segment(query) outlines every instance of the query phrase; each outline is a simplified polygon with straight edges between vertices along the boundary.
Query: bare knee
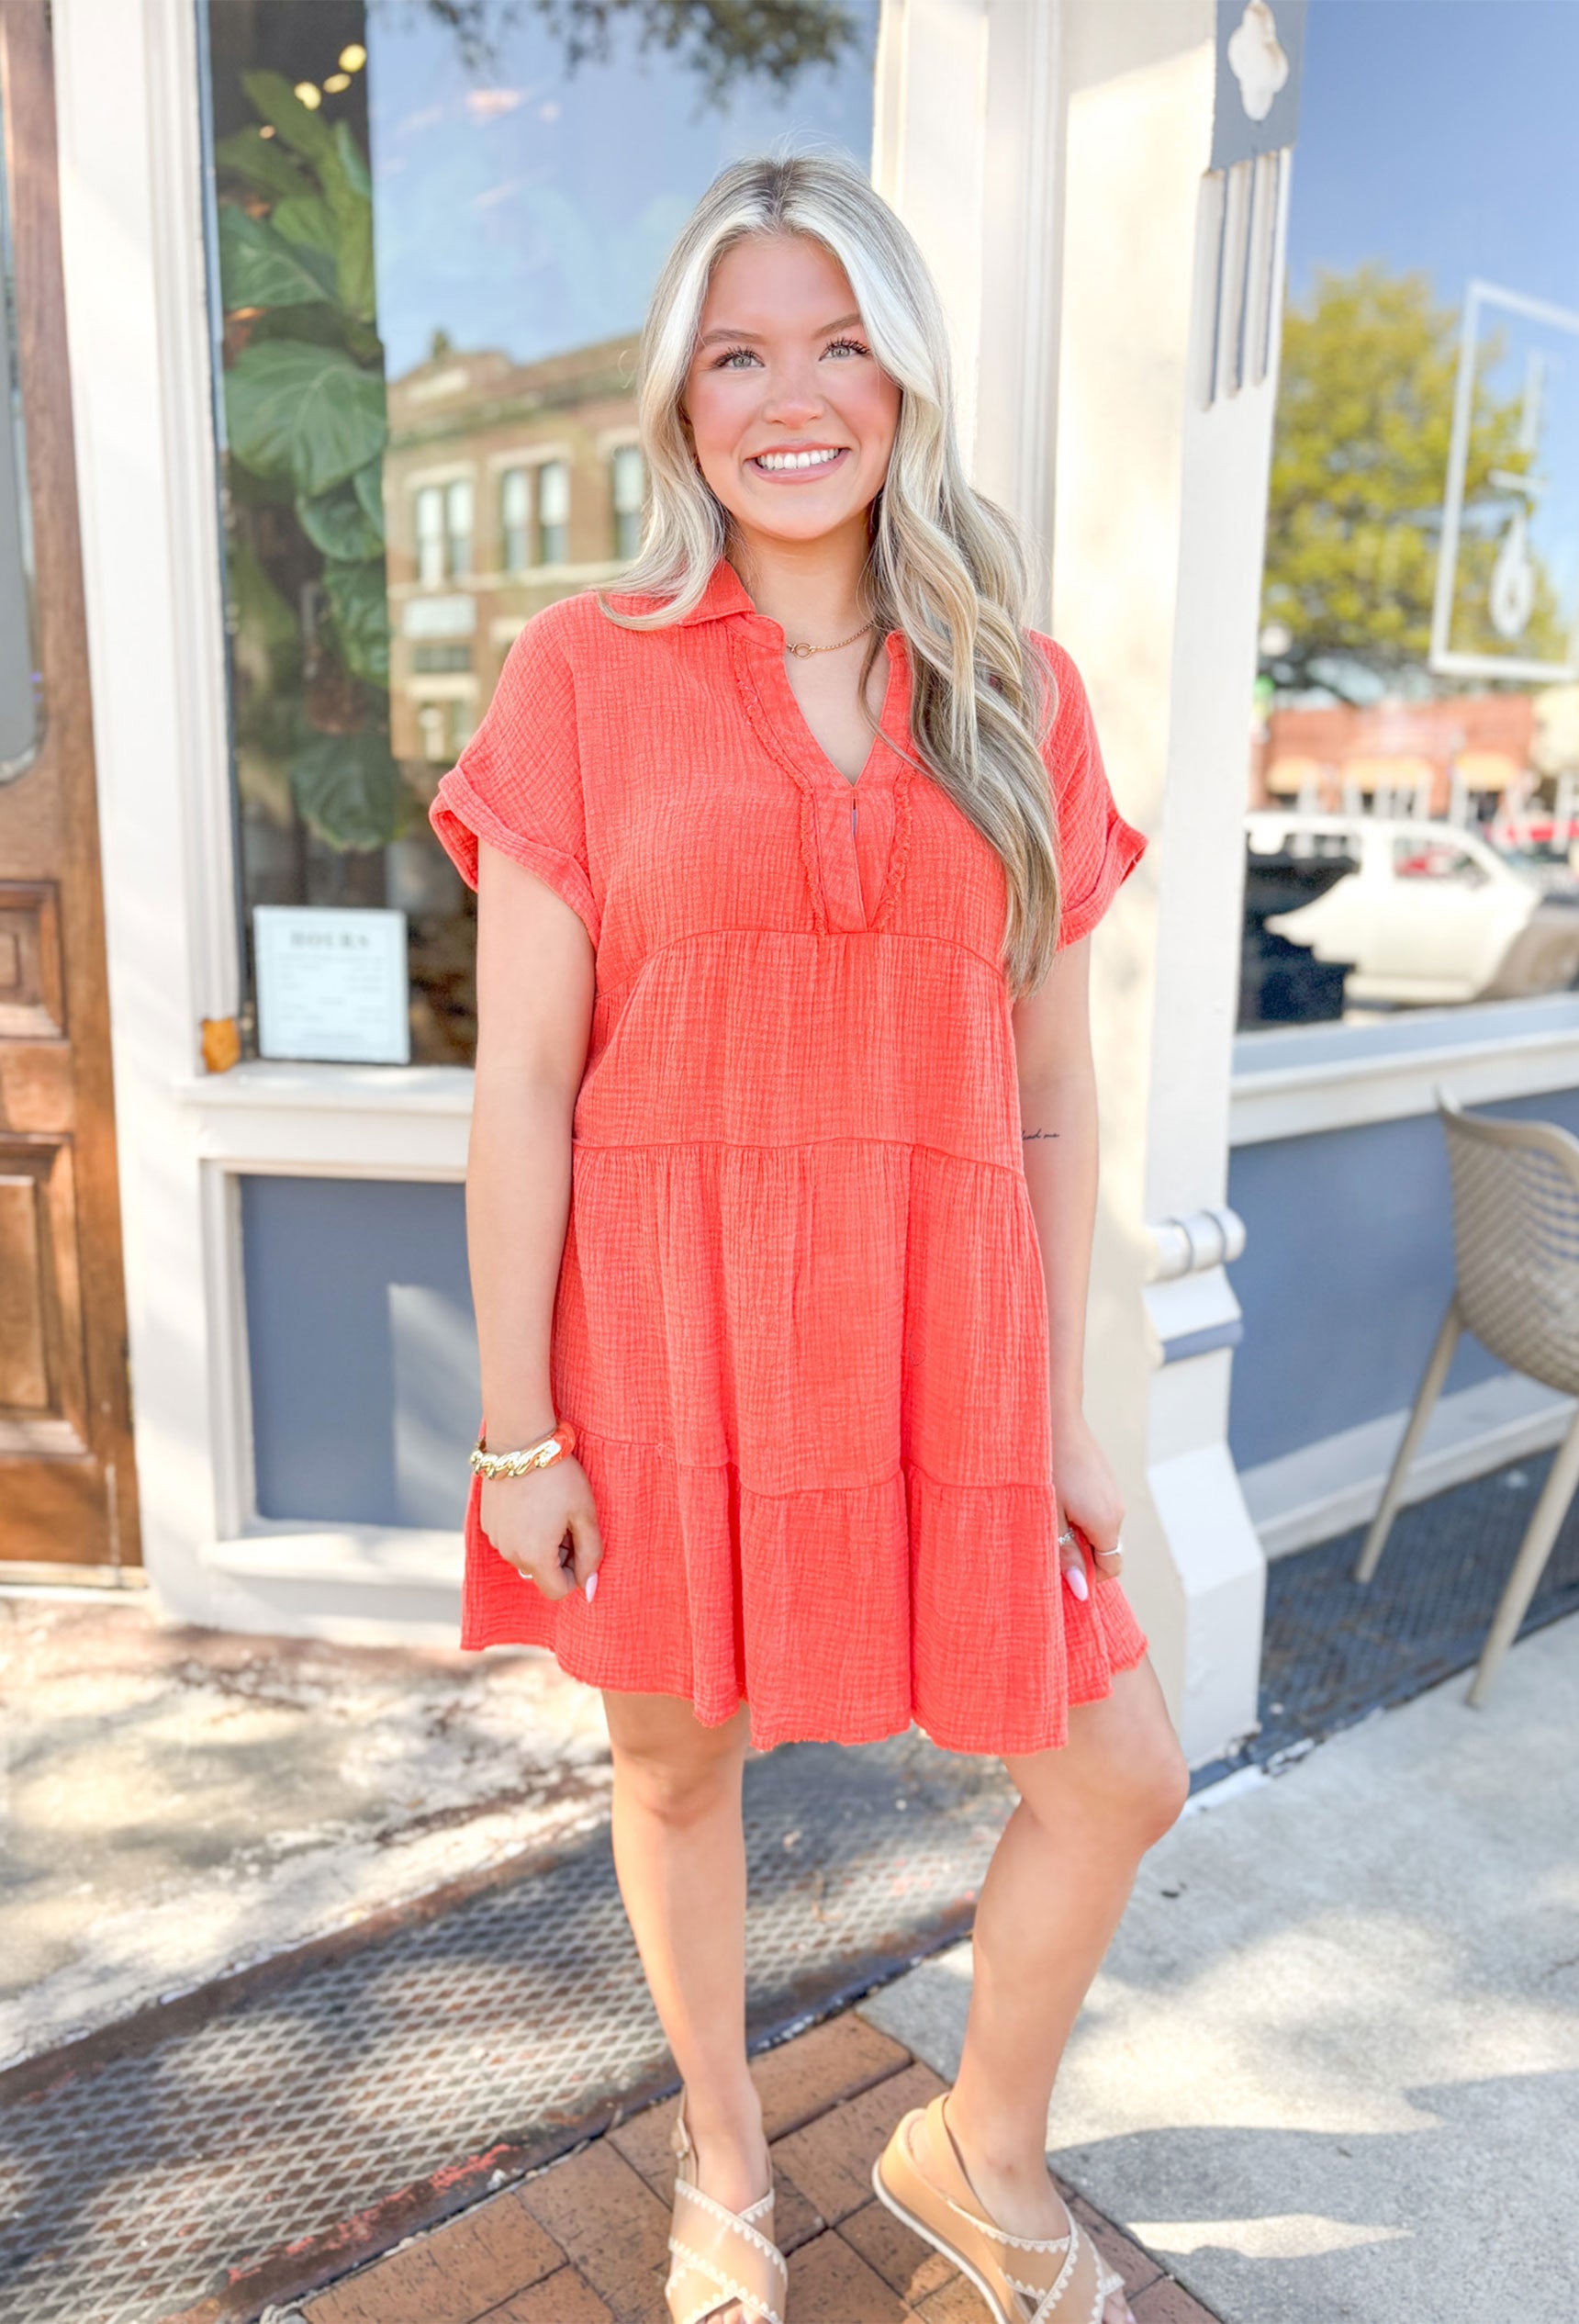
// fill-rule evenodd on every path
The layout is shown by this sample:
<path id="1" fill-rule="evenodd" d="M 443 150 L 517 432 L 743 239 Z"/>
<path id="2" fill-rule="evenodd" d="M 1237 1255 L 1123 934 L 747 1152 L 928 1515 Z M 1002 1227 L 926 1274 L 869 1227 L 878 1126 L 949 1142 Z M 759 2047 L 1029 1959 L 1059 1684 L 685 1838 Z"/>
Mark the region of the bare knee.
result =
<path id="1" fill-rule="evenodd" d="M 1143 1852 L 1159 1841 L 1177 1822 L 1190 1795 L 1189 1771 L 1179 1742 L 1170 1727 L 1159 1736 L 1125 1769 L 1126 1813 Z"/>
<path id="2" fill-rule="evenodd" d="M 677 1829 L 691 1826 L 738 1800 L 745 1745 L 744 1726 L 736 1720 L 711 1729 L 696 1720 L 687 1703 L 669 1704 L 668 1699 L 627 1698 L 617 1707 L 607 1698 L 617 1801 Z"/>
<path id="3" fill-rule="evenodd" d="M 1072 1806 L 1138 1857 L 1162 1838 L 1177 1821 L 1188 1795 L 1188 1775 L 1181 1752 L 1170 1730 L 1165 1735 L 1136 1740 L 1129 1747 L 1094 1754 L 1085 1762 L 1061 1804 L 1060 1821 Z"/>
<path id="4" fill-rule="evenodd" d="M 1138 1857 L 1160 1839 L 1177 1821 L 1190 1792 L 1188 1768 L 1153 1673 L 1146 1667 L 1118 1674 L 1110 1698 L 1072 1711 L 1067 1746 L 1007 1763 L 1029 1812 L 1052 1834 L 1067 1834 L 1072 1818 Z"/>

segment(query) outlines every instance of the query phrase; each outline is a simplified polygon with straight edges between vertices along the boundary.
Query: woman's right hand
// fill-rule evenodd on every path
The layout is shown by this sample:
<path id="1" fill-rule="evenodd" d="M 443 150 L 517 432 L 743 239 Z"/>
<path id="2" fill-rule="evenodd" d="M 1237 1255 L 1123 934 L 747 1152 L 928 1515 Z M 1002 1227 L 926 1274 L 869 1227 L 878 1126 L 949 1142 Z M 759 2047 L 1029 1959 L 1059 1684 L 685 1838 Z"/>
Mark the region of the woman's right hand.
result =
<path id="1" fill-rule="evenodd" d="M 602 1557 L 602 1545 L 589 1479 L 578 1461 L 567 1454 L 523 1476 L 484 1479 L 479 1511 L 482 1532 L 500 1555 L 549 1600 L 561 1600 L 579 1586 L 590 1603 L 595 1594 L 595 1577 Z"/>

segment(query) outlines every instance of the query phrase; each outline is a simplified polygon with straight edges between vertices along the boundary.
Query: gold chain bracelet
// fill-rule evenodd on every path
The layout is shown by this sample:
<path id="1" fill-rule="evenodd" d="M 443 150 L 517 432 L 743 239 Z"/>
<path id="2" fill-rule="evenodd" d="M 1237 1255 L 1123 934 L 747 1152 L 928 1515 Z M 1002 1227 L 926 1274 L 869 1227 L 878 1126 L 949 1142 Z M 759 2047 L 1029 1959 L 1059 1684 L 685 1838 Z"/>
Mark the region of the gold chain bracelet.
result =
<path id="1" fill-rule="evenodd" d="M 571 1452 L 576 1442 L 576 1431 L 568 1421 L 560 1421 L 546 1436 L 525 1447 L 504 1452 L 488 1452 L 481 1435 L 469 1456 L 472 1472 L 486 1479 L 519 1477 L 547 1466 Z"/>

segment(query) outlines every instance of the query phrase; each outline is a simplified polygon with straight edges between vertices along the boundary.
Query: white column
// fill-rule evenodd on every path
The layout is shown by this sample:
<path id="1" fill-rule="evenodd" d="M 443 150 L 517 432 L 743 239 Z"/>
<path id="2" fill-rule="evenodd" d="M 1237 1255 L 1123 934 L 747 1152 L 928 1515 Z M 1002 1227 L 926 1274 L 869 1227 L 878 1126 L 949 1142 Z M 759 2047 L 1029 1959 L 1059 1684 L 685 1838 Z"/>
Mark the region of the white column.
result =
<path id="1" fill-rule="evenodd" d="M 212 1605 L 196 1555 L 217 1528 L 207 1350 L 209 1328 L 196 1139 L 173 1093 L 198 1069 L 201 1019 L 235 1014 L 236 971 L 222 690 L 224 662 L 207 359 L 193 10 L 181 0 L 58 0 L 53 14 L 63 256 L 97 769 L 133 1398 L 145 1560 L 170 1605 L 200 1613 Z"/>
<path id="2" fill-rule="evenodd" d="M 1025 522 L 1046 552 L 1051 541 L 1054 387 L 1058 318 L 1058 0 L 884 0 L 876 62 L 873 182 L 915 235 L 943 297 L 956 357 L 959 441 L 973 483 Z M 1047 619 L 1046 588 L 1035 618 Z"/>
<path id="3" fill-rule="evenodd" d="M 1245 801 L 1275 360 L 1284 164 L 1245 164 L 1231 185 L 1227 264 L 1218 262 L 1224 177 L 1210 174 L 1215 58 L 1213 0 L 1063 0 L 1062 68 L 1067 96 L 1053 569 L 1053 627 L 1084 674 L 1119 805 L 1152 845 L 1094 942 L 1093 1016 L 1103 1092 L 1103 1172 L 1090 1327 L 1089 1410 L 1120 1469 L 1128 1505 L 1126 1578 L 1193 1763 L 1216 1756 L 1254 1725 L 1265 1568 L 1226 1444 L 1229 1370 L 1238 1313 L 1222 1267 L 1237 1223 L 1210 1218 L 1226 1200 L 1230 1055 L 1238 973 Z M 1244 373 L 1227 358 L 1239 291 L 1249 281 L 1252 310 Z"/>
<path id="4" fill-rule="evenodd" d="M 982 305 L 984 204 L 988 169 L 988 0 L 883 0 L 876 63 L 872 174 L 876 188 L 904 219 L 924 252 L 949 319 L 957 369 L 962 444 L 968 459 L 973 437 Z"/>

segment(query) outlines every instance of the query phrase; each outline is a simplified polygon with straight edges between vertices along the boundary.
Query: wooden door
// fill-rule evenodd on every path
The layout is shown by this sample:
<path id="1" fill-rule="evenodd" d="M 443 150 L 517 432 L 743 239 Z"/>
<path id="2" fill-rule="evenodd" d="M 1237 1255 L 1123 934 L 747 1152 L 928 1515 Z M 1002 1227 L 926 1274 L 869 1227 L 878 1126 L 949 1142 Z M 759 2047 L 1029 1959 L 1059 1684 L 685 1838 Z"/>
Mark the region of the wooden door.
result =
<path id="1" fill-rule="evenodd" d="M 134 1565 L 138 1550 L 95 777 L 59 234 L 53 94 L 47 0 L 0 0 L 0 129 L 14 282 L 9 353 L 0 357 L 0 427 L 9 427 L 10 374 L 19 388 L 20 444 L 0 455 L 20 490 L 0 490 L 0 672 L 11 671 L 0 714 L 0 1559 L 63 1565 Z M 20 554 L 11 502 L 31 514 L 32 557 Z"/>

